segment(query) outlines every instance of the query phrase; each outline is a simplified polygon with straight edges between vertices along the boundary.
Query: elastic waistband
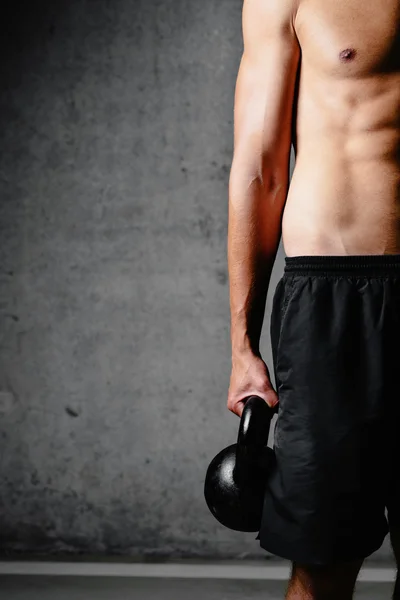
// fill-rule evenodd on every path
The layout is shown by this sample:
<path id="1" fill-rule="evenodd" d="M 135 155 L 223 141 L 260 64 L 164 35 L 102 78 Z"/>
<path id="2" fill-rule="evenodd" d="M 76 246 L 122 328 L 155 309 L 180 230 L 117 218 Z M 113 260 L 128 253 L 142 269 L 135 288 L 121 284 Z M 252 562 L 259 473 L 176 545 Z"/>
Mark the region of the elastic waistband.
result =
<path id="1" fill-rule="evenodd" d="M 342 274 L 372 276 L 385 276 L 391 274 L 395 274 L 400 275 L 400 254 L 389 254 L 387 255 L 346 255 L 342 256 L 330 255 L 321 255 L 299 256 L 285 257 L 285 264 L 284 273 L 315 274 Z"/>

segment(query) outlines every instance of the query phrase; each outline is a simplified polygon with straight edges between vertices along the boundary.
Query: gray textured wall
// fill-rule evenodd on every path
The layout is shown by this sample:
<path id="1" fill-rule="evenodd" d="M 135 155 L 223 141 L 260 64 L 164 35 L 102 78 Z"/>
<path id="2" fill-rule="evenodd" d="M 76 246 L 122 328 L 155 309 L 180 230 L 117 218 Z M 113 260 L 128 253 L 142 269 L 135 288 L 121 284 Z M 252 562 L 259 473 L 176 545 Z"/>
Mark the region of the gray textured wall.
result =
<path id="1" fill-rule="evenodd" d="M 0 436 L 1 444 L 0 535 L 2 552 L 73 552 L 165 556 L 266 556 L 253 535 L 231 532 L 214 521 L 203 500 L 203 481 L 208 462 L 223 447 L 236 441 L 238 419 L 225 408 L 230 373 L 229 310 L 226 257 L 227 187 L 232 150 L 233 89 L 241 52 L 241 0 L 112 0 L 64 1 L 33 4 L 27 14 L 24 2 L 13 2 L 11 17 L 3 23 L 0 112 L 1 259 L 0 336 Z M 272 367 L 268 331 L 272 292 L 284 266 L 281 249 L 271 283 L 263 340 L 264 356 Z"/>

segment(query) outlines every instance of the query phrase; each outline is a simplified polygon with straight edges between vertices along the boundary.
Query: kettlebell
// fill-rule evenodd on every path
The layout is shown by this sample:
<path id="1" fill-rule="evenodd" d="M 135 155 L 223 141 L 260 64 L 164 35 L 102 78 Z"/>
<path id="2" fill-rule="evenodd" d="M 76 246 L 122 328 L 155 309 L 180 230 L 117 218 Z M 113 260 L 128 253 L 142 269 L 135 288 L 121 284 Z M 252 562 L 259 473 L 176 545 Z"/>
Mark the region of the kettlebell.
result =
<path id="1" fill-rule="evenodd" d="M 240 421 L 237 442 L 227 447 L 217 454 L 208 466 L 204 487 L 204 494 L 207 505 L 214 517 L 223 525 L 233 530 L 247 532 L 254 532 L 260 530 L 265 486 L 269 474 L 275 463 L 275 452 L 267 446 L 271 420 L 277 408 L 272 408 L 260 397 L 253 395 L 246 399 Z"/>

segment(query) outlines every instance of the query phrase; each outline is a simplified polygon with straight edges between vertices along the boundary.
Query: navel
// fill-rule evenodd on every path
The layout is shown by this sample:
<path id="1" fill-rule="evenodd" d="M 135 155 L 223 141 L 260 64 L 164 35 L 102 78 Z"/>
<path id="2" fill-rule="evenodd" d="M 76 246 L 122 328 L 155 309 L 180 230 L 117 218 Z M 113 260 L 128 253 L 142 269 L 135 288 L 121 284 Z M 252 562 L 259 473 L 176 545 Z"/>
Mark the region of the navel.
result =
<path id="1" fill-rule="evenodd" d="M 353 60 L 356 54 L 356 50 L 352 48 L 347 48 L 340 52 L 339 57 L 341 61 L 346 62 Z"/>

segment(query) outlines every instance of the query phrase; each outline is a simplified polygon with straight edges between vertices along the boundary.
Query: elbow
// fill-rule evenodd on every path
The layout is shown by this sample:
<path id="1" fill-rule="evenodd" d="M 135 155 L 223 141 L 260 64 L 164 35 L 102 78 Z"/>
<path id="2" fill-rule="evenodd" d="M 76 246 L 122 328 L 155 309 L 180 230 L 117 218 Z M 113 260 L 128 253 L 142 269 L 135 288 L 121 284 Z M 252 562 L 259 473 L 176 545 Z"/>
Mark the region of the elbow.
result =
<path id="1" fill-rule="evenodd" d="M 275 197 L 282 189 L 287 187 L 288 181 L 288 169 L 277 161 L 271 160 L 271 156 L 263 157 L 256 161 L 244 160 L 237 156 L 235 156 L 231 167 L 229 183 L 230 190 L 233 194 L 237 190 L 244 190 L 257 189 L 264 195 L 273 196 Z"/>

